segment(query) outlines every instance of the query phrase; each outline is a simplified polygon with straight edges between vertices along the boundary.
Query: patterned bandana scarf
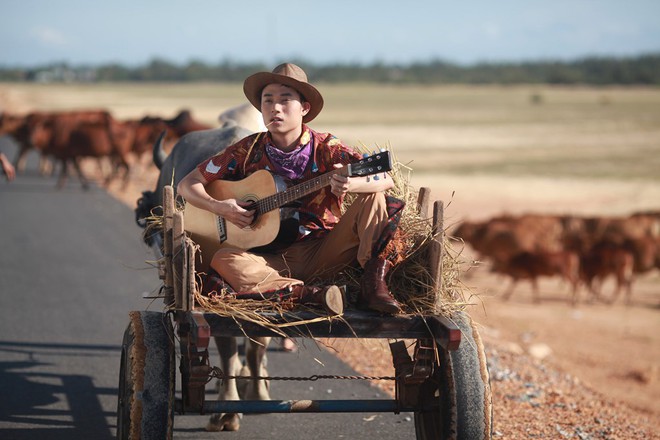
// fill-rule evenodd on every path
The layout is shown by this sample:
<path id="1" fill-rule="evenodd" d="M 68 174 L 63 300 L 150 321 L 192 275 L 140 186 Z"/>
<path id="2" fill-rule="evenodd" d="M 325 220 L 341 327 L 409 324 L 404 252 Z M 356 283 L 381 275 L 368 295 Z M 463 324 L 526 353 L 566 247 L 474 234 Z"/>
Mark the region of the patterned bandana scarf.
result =
<path id="1" fill-rule="evenodd" d="M 278 174 L 289 179 L 294 180 L 301 178 L 310 159 L 312 150 L 312 143 L 311 140 L 305 144 L 298 147 L 290 152 L 284 152 L 269 143 L 266 146 L 266 152 L 275 169 L 274 171 Z"/>

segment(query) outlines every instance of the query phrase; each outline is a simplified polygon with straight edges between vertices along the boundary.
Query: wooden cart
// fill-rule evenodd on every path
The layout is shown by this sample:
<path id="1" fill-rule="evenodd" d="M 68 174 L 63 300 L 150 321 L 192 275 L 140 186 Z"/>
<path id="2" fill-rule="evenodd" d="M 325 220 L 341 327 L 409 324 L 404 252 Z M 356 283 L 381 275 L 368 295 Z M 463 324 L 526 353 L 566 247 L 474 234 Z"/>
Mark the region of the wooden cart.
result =
<path id="1" fill-rule="evenodd" d="M 400 341 L 390 344 L 395 372 L 396 395 L 393 399 L 361 400 L 211 401 L 205 399 L 205 387 L 212 374 L 208 350 L 211 336 L 282 336 L 271 329 L 249 322 L 242 322 L 197 308 L 193 298 L 195 290 L 195 245 L 184 232 L 183 213 L 175 210 L 172 187 L 166 187 L 164 192 L 161 278 L 164 282 L 161 293 L 169 307 L 167 312 L 134 311 L 124 335 L 122 348 L 117 417 L 117 438 L 130 439 L 131 435 L 146 439 L 171 439 L 175 414 L 332 412 L 413 412 L 417 439 L 490 439 L 492 429 L 492 408 L 489 378 L 484 349 L 477 331 L 469 316 L 461 311 L 450 319 L 437 315 L 416 315 L 384 316 L 370 312 L 347 309 L 342 319 L 305 324 L 303 336 L 328 338 L 386 338 Z M 443 203 L 437 200 L 433 205 L 433 225 L 436 237 L 430 248 L 429 268 L 436 283 L 441 283 Z M 272 322 L 304 320 L 318 316 L 308 312 L 265 315 Z M 176 371 L 175 340 L 179 340 L 181 399 L 175 396 Z M 428 211 L 430 190 L 422 188 L 417 203 L 424 214 Z M 301 337 L 300 329 L 290 326 L 279 329 L 289 336 Z M 402 339 L 416 340 L 416 349 L 411 357 Z"/>

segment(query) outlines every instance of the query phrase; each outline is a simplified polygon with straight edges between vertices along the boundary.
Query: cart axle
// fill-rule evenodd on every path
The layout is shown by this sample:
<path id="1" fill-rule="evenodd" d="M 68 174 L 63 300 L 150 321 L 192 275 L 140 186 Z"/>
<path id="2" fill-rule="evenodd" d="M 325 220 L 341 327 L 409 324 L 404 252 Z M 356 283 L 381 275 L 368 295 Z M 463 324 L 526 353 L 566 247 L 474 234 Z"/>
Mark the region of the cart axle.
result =
<path id="1" fill-rule="evenodd" d="M 204 401 L 202 413 L 237 413 L 252 414 L 275 413 L 349 413 L 372 412 L 386 412 L 393 413 L 423 411 L 430 411 L 434 409 L 430 404 L 428 408 L 417 406 L 403 406 L 395 400 L 375 399 L 360 400 L 355 399 L 351 400 L 271 400 L 263 401 L 255 400 L 233 401 Z M 175 410 L 179 413 L 184 413 L 182 399 L 177 399 L 175 403 Z"/>

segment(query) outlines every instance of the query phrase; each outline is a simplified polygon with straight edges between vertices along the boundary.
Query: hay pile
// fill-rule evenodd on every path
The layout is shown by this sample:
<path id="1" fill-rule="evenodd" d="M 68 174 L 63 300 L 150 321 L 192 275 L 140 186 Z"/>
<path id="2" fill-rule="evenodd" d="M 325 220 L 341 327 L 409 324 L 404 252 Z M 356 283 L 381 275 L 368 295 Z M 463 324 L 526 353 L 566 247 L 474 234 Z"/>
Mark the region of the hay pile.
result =
<path id="1" fill-rule="evenodd" d="M 450 317 L 454 312 L 464 309 L 467 304 L 464 298 L 463 287 L 459 277 L 463 261 L 450 244 L 449 239 L 442 230 L 435 238 L 432 228 L 432 218 L 425 218 L 418 210 L 418 190 L 410 185 L 412 169 L 398 161 L 388 146 L 392 160 L 392 169 L 389 173 L 394 181 L 394 188 L 389 191 L 390 195 L 404 201 L 406 205 L 401 216 L 399 227 L 402 233 L 401 237 L 405 240 L 407 252 L 403 261 L 389 273 L 388 285 L 395 296 L 402 304 L 406 313 L 413 314 L 439 314 Z M 441 240 L 443 249 L 441 283 L 438 290 L 434 285 L 429 266 L 429 252 L 432 241 L 436 239 Z M 359 291 L 359 282 L 361 271 L 356 269 L 347 269 L 340 278 L 334 281 L 338 284 L 346 284 L 349 292 L 356 296 Z M 350 206 L 351 198 L 347 197 L 346 206 Z"/>

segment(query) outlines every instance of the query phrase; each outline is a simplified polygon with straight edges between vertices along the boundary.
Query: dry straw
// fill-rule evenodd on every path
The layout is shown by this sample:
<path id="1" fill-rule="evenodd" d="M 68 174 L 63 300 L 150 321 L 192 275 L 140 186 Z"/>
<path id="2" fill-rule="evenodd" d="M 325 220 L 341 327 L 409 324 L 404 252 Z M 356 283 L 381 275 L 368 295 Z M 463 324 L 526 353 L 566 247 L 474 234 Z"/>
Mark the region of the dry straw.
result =
<path id="1" fill-rule="evenodd" d="M 241 328 L 243 322 L 253 323 L 269 329 L 283 337 L 288 335 L 283 329 L 289 327 L 296 327 L 300 336 L 305 336 L 305 325 L 333 319 L 341 320 L 341 316 L 320 316 L 309 319 L 300 319 L 286 313 L 295 309 L 300 311 L 311 310 L 305 306 L 287 301 L 276 301 L 265 299 L 261 300 L 249 299 L 240 299 L 223 289 L 219 292 L 213 292 L 208 296 L 200 294 L 198 288 L 195 294 L 196 306 L 202 309 L 220 316 L 232 318 Z M 288 322 L 287 318 L 293 319 Z"/>
<path id="2" fill-rule="evenodd" d="M 390 195 L 406 202 L 400 219 L 399 228 L 407 250 L 404 260 L 391 271 L 388 281 L 388 286 L 398 300 L 404 304 L 405 312 L 412 314 L 439 314 L 450 317 L 454 312 L 464 309 L 467 303 L 464 299 L 463 286 L 458 277 L 463 263 L 459 253 L 454 251 L 444 231 L 440 231 L 434 237 L 432 219 L 425 217 L 426 213 L 420 213 L 418 207 L 418 191 L 410 184 L 412 169 L 407 165 L 399 162 L 388 144 L 393 167 L 389 174 L 394 182 L 394 187 L 389 191 Z M 443 249 L 441 281 L 440 286 L 434 286 L 429 261 L 430 246 L 434 239 L 441 240 Z M 344 274 L 345 278 L 337 282 L 345 281 L 349 291 L 356 292 L 359 288 L 360 271 L 356 269 L 347 269 Z M 360 152 L 367 152 L 366 147 L 362 146 Z M 351 199 L 347 198 L 346 206 L 350 206 Z"/>

